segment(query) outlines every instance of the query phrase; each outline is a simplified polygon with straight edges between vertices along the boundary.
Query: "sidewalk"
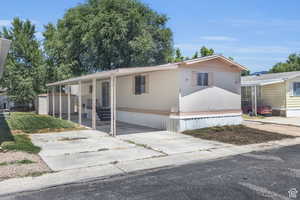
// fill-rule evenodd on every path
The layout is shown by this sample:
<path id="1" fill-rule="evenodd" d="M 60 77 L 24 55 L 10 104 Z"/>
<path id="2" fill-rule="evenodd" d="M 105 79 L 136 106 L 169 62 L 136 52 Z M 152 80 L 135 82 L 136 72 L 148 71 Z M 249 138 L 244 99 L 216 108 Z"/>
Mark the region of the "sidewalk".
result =
<path id="1" fill-rule="evenodd" d="M 300 118 L 298 117 L 282 117 L 274 116 L 272 117 L 268 117 L 260 119 L 245 119 L 245 121 L 254 122 L 258 122 L 267 124 L 284 125 L 298 127 L 299 129 L 300 125 Z"/>
<path id="2" fill-rule="evenodd" d="M 172 167 L 200 161 L 207 161 L 250 152 L 267 150 L 275 148 L 300 144 L 300 138 L 296 138 L 294 139 L 287 139 L 279 141 L 274 141 L 266 143 L 246 145 L 242 146 L 229 146 L 222 148 L 199 151 L 195 152 L 175 154 L 166 156 L 145 159 L 121 162 L 117 163 L 78 169 L 65 170 L 60 172 L 47 174 L 37 177 L 30 177 L 10 179 L 0 182 L 0 197 L 5 194 L 36 190 L 44 188 L 53 187 L 58 185 L 67 184 L 91 180 L 100 178 L 104 179 L 111 176 L 128 174 L 142 170 L 147 170 L 166 167 Z"/>

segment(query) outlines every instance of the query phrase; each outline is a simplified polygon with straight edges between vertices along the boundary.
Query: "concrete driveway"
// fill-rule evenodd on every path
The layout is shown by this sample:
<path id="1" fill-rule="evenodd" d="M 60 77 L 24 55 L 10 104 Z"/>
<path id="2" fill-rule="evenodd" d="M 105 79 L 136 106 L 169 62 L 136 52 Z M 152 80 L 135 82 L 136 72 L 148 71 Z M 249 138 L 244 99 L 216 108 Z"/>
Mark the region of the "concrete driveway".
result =
<path id="1" fill-rule="evenodd" d="M 243 124 L 251 128 L 259 129 L 261 130 L 278 133 L 288 135 L 299 137 L 300 137 L 300 126 L 286 125 L 275 124 L 271 123 L 267 123 L 256 121 L 247 121 L 243 122 Z"/>
<path id="2" fill-rule="evenodd" d="M 111 137 L 107 134 L 103 132 L 95 130 L 83 130 L 79 131 L 73 131 L 57 133 L 39 134 L 35 134 L 31 135 L 32 142 L 43 149 L 39 154 L 52 170 L 57 171 L 71 169 L 88 167 L 100 165 L 105 165 L 125 162 L 129 161 L 145 159 L 183 153 L 228 147 L 233 145 L 224 144 L 217 142 L 204 140 L 181 134 L 164 131 L 143 132 L 137 133 L 126 134 L 115 137 Z"/>
<path id="3" fill-rule="evenodd" d="M 39 154 L 52 170 L 57 171 L 69 169 L 80 168 L 126 161 L 149 158 L 163 155 L 162 153 L 123 141 L 117 138 L 111 137 L 103 132 L 92 130 L 85 130 L 81 131 L 72 131 L 59 133 L 39 134 L 35 134 L 31 135 L 32 142 L 43 149 Z"/>
<path id="4" fill-rule="evenodd" d="M 218 142 L 214 141 L 205 140 L 182 134 L 178 133 L 173 133 L 166 131 L 154 131 L 156 132 L 151 132 L 132 134 L 116 136 L 120 139 L 126 141 L 142 146 L 144 146 L 159 152 L 163 152 L 164 154 L 169 155 L 206 150 L 220 148 L 228 147 L 233 145 Z"/>

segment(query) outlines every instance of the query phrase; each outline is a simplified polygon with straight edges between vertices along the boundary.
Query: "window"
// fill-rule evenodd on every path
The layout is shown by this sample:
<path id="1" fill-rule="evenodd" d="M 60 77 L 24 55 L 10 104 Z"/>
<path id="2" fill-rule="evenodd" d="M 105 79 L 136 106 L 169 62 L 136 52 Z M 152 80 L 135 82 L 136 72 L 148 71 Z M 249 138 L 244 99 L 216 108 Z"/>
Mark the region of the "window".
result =
<path id="1" fill-rule="evenodd" d="M 197 73 L 197 85 L 200 86 L 208 86 L 208 73 Z"/>
<path id="2" fill-rule="evenodd" d="M 138 95 L 145 93 L 146 93 L 146 76 L 142 75 L 137 75 L 139 76 L 135 76 L 135 94 Z"/>
<path id="3" fill-rule="evenodd" d="M 93 90 L 93 86 L 91 84 L 89 87 L 89 93 L 92 94 Z"/>
<path id="4" fill-rule="evenodd" d="M 300 96 L 300 82 L 296 82 L 294 83 L 293 84 L 293 96 Z"/>

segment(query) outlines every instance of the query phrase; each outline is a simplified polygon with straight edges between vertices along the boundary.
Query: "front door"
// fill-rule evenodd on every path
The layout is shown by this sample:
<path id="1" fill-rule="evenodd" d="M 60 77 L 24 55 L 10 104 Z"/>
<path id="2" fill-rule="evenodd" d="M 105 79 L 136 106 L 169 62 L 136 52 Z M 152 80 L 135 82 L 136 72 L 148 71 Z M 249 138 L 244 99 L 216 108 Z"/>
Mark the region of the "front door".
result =
<path id="1" fill-rule="evenodd" d="M 107 82 L 102 82 L 102 107 L 109 107 L 110 103 L 110 97 L 109 92 L 110 94 L 110 88 L 109 90 L 110 85 L 109 82 L 105 81 Z"/>

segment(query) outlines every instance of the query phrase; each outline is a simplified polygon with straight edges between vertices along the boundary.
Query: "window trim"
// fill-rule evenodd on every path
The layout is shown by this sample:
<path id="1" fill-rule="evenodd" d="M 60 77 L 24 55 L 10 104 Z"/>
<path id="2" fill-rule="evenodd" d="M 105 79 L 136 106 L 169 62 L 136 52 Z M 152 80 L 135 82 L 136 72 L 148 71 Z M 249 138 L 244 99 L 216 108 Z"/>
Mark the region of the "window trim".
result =
<path id="1" fill-rule="evenodd" d="M 138 74 L 140 75 L 135 75 L 134 78 L 134 95 L 142 95 L 147 93 L 147 75 L 145 74 Z M 136 91 L 138 90 L 137 87 L 137 77 L 144 77 L 142 78 L 145 80 L 141 81 L 142 79 L 140 79 L 140 85 L 139 88 L 140 86 L 139 90 L 141 91 Z M 143 85 L 144 85 L 144 87 L 140 87 Z M 143 91 L 140 89 L 143 88 Z"/>
<path id="2" fill-rule="evenodd" d="M 207 72 L 197 72 L 196 81 L 196 85 L 199 87 L 209 87 L 209 73 Z M 201 83 L 199 82 L 199 78 L 201 74 L 203 74 L 207 76 L 206 83 L 207 84 L 204 84 L 205 82 L 205 76 L 203 82 L 202 80 L 203 84 L 204 85 L 198 83 Z"/>
<path id="3" fill-rule="evenodd" d="M 295 85 L 298 84 L 299 84 L 299 88 L 300 86 L 300 82 L 293 82 L 293 96 L 298 97 L 300 97 L 300 93 L 298 94 L 295 93 Z"/>

